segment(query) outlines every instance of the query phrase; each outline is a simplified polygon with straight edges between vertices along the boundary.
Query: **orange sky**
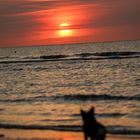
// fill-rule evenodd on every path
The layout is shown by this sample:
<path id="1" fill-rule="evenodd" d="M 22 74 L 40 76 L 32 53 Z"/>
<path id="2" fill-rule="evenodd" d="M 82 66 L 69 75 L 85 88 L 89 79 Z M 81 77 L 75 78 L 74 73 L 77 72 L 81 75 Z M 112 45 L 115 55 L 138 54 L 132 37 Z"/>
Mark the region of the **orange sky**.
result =
<path id="1" fill-rule="evenodd" d="M 140 4 L 140 0 L 21 0 L 23 1 L 15 0 L 1 0 L 0 3 L 0 47 L 6 47 L 27 46 L 38 45 L 61 44 L 70 43 L 93 42 L 106 41 L 127 40 L 131 40 L 140 39 L 140 33 L 139 29 L 140 21 L 140 10 L 139 6 Z"/>

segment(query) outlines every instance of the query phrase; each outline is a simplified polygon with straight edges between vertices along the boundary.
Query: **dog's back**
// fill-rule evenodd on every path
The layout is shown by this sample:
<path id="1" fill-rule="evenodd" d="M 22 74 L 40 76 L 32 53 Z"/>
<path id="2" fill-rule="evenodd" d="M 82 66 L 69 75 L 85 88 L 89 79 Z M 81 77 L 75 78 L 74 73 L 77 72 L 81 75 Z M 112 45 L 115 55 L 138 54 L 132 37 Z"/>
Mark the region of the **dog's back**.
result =
<path id="1" fill-rule="evenodd" d="M 83 121 L 83 130 L 85 138 L 85 140 L 89 139 L 87 138 L 90 137 L 91 139 L 92 140 L 105 140 L 106 130 L 104 126 L 98 122 L 96 120 L 94 114 L 94 109 L 93 107 L 87 112 L 86 112 L 82 110 L 81 109 L 81 113 Z"/>

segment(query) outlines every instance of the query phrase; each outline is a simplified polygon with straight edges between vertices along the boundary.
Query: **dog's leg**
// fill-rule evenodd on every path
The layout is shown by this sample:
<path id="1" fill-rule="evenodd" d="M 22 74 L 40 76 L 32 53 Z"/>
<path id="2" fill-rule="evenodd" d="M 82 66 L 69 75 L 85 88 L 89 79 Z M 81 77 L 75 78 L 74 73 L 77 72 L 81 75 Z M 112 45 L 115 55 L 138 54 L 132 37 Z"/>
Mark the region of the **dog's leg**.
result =
<path id="1" fill-rule="evenodd" d="M 88 136 L 84 133 L 84 139 L 87 140 L 88 140 Z"/>
<path id="2" fill-rule="evenodd" d="M 105 140 L 105 135 L 103 135 L 99 137 L 98 140 Z"/>

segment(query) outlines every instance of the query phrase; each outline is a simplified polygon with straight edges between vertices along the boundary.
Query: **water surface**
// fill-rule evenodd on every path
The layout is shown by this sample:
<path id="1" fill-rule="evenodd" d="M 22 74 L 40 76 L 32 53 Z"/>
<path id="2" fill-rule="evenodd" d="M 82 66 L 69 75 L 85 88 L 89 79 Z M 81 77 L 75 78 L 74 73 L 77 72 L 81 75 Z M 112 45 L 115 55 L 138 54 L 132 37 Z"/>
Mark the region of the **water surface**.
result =
<path id="1" fill-rule="evenodd" d="M 0 125 L 1 128 L 33 129 L 46 129 L 72 131 L 80 131 L 82 123 L 80 113 L 80 109 L 82 108 L 86 110 L 95 105 L 97 119 L 106 126 L 110 133 L 127 134 L 139 134 L 140 126 L 140 101 L 140 77 L 139 73 L 140 63 L 140 41 L 129 41 L 127 42 L 94 43 L 81 44 L 63 45 L 41 47 L 7 48 L 0 49 Z"/>

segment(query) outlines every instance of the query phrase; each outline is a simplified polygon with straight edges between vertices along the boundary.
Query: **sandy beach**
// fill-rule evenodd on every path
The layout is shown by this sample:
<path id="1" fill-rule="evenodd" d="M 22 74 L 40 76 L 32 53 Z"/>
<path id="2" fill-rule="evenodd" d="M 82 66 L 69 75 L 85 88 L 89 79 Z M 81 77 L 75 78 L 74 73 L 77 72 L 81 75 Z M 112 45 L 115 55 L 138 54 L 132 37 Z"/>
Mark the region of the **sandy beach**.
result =
<path id="1" fill-rule="evenodd" d="M 72 132 L 58 131 L 42 130 L 20 130 L 10 129 L 12 130 L 4 129 L 0 129 L 0 134 L 1 136 L 4 135 L 2 136 L 4 137 L 0 137 L 0 140 L 14 140 L 25 139 L 23 140 L 29 139 L 33 140 L 34 139 L 41 140 L 39 139 L 50 140 L 80 140 L 84 139 L 83 137 L 83 133 L 81 132 Z M 140 138 L 139 136 L 134 136 L 126 135 L 128 136 L 124 135 L 126 136 L 120 135 L 107 135 L 106 140 L 132 140 L 136 139 L 134 140 L 139 140 Z"/>

